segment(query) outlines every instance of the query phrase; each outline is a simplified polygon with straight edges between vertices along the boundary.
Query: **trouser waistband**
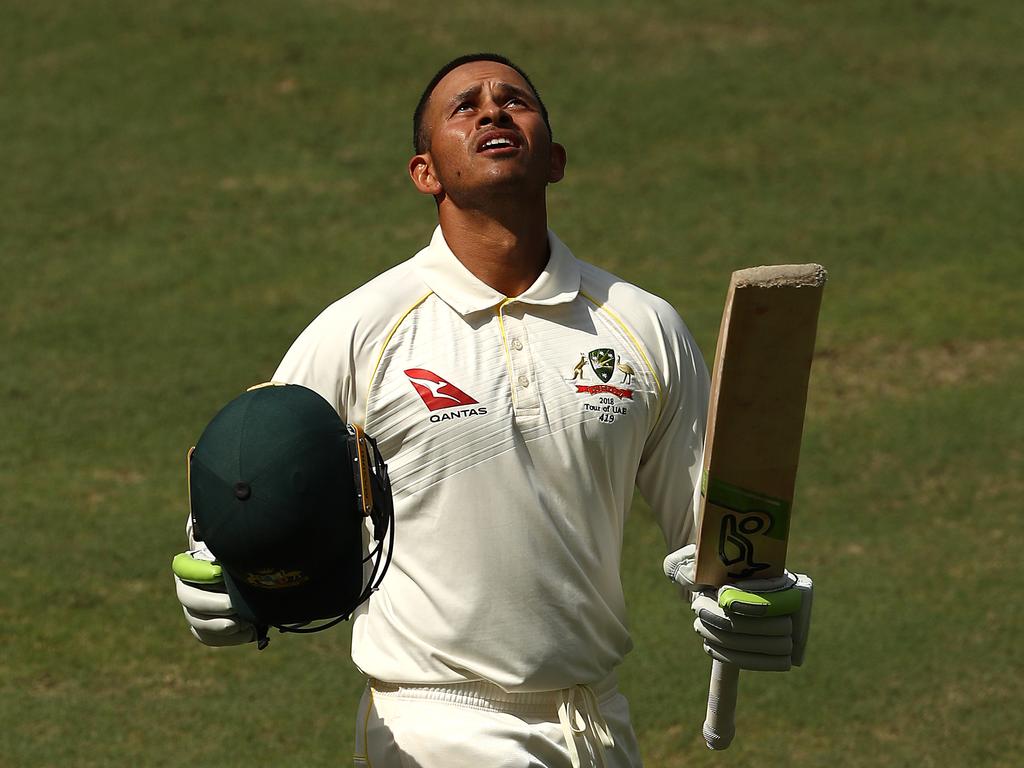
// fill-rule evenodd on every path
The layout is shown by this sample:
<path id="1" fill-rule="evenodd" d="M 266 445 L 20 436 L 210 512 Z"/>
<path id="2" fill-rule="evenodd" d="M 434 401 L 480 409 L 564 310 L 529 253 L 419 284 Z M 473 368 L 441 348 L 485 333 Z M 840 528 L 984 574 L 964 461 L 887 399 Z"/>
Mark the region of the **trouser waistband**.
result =
<path id="1" fill-rule="evenodd" d="M 527 717 L 550 717 L 555 715 L 568 689 L 534 692 L 509 692 L 492 683 L 482 680 L 448 684 L 393 684 L 370 678 L 368 682 L 375 696 L 406 699 L 435 701 L 491 711 L 500 711 Z M 617 692 L 617 679 L 614 673 L 601 681 L 589 686 L 600 702 Z"/>
<path id="2" fill-rule="evenodd" d="M 552 691 L 517 693 L 509 692 L 492 683 L 480 681 L 440 685 L 418 685 L 385 683 L 371 678 L 368 683 L 374 696 L 389 698 L 438 702 L 456 706 L 542 719 L 557 719 L 561 725 L 574 768 L 581 768 L 582 762 L 576 740 L 580 739 L 589 744 L 598 766 L 605 766 L 603 750 L 614 747 L 614 740 L 600 710 L 600 703 L 614 695 L 617 690 L 617 681 L 614 673 L 593 686 L 579 685 Z"/>

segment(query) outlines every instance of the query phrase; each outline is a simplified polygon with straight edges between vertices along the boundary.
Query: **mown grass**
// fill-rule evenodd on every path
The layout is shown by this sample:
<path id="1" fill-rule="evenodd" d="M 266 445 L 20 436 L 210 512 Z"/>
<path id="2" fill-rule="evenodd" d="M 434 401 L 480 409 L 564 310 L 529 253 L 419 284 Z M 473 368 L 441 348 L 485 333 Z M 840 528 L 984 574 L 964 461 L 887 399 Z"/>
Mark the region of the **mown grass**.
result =
<path id="1" fill-rule="evenodd" d="M 268 376 L 294 336 L 325 304 L 417 249 L 429 235 L 434 211 L 404 179 L 411 109 L 426 78 L 447 58 L 469 50 L 502 50 L 530 70 L 571 158 L 567 179 L 551 191 L 551 223 L 578 254 L 662 294 L 678 307 L 711 357 L 729 270 L 758 263 L 819 260 L 830 269 L 806 432 L 790 562 L 817 577 L 819 599 L 808 665 L 787 676 L 744 676 L 738 741 L 725 758 L 706 753 L 699 739 L 707 672 L 684 609 L 659 573 L 663 544 L 641 501 L 629 525 L 623 566 L 637 648 L 621 671 L 649 766 L 709 765 L 732 759 L 806 766 L 1011 766 L 1022 749 L 1020 621 L 1010 605 L 1024 476 L 1024 322 L 1021 281 L 1024 118 L 1021 6 L 1007 1 L 673 3 L 484 3 L 444 9 L 394 2 L 73 3 L 54 0 L 6 8 L 0 34 L 2 343 L 0 487 L 5 595 L 0 608 L 0 765 L 345 765 L 359 680 L 350 665 L 345 631 L 273 644 L 268 652 L 204 652 L 186 634 L 172 593 L 167 563 L 182 546 L 184 451 L 218 407 L 245 386 Z"/>

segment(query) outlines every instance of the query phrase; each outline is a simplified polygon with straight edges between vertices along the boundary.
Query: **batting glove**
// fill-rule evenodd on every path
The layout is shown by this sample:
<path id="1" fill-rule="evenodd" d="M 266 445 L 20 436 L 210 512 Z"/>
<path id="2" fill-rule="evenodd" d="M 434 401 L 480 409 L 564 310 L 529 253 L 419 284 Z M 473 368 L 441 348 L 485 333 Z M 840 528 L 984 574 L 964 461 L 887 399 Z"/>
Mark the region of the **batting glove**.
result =
<path id="1" fill-rule="evenodd" d="M 172 564 L 177 596 L 181 604 L 192 635 L 203 644 L 210 646 L 226 646 L 244 644 L 257 640 L 256 627 L 237 616 L 226 591 L 220 566 L 215 562 L 212 553 L 203 545 L 175 556 Z"/>
<path id="2" fill-rule="evenodd" d="M 746 580 L 716 588 L 693 582 L 697 546 L 689 545 L 667 556 L 664 563 L 664 570 L 669 579 L 686 588 L 691 594 L 691 607 L 695 614 L 694 629 L 702 638 L 705 652 L 713 658 L 748 670 L 769 671 L 784 671 L 803 663 L 809 630 L 813 597 L 813 583 L 807 575 L 787 572 L 779 578 Z"/>

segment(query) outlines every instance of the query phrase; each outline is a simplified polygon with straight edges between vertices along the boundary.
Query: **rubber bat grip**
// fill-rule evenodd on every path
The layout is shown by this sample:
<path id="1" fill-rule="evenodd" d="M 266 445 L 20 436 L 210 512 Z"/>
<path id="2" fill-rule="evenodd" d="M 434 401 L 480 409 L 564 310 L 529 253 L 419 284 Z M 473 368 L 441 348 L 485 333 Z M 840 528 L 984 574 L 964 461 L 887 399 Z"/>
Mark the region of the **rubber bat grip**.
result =
<path id="1" fill-rule="evenodd" d="M 714 660 L 712 667 L 706 717 L 703 727 L 703 735 L 708 748 L 714 750 L 724 750 L 730 745 L 735 733 L 735 712 L 739 675 L 739 668 L 735 665 Z"/>

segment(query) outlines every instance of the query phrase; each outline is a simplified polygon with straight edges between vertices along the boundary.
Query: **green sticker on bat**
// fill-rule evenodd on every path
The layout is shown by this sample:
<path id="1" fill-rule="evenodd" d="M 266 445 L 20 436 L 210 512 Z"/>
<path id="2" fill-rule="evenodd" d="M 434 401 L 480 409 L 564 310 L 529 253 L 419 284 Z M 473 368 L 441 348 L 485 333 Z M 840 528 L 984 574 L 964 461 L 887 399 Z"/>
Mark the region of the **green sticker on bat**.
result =
<path id="1" fill-rule="evenodd" d="M 702 479 L 702 494 L 706 496 L 708 502 L 716 506 L 731 510 L 743 515 L 754 515 L 764 519 L 764 523 L 756 530 L 743 531 L 747 533 L 757 533 L 781 541 L 788 541 L 790 518 L 791 502 L 737 486 L 716 478 L 710 479 L 705 469 Z"/>

